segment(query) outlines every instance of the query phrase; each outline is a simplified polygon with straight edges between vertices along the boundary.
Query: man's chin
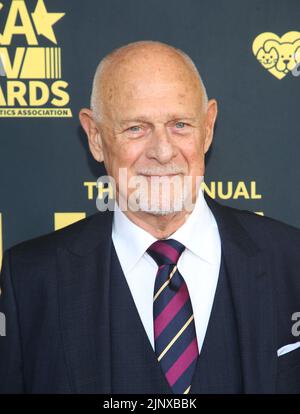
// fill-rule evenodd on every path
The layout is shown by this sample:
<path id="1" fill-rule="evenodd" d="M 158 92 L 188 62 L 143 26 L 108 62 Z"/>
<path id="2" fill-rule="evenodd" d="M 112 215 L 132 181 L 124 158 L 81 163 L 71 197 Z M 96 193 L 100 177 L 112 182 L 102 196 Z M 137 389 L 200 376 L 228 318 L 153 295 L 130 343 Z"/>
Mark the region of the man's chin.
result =
<path id="1" fill-rule="evenodd" d="M 131 206 L 129 205 L 130 210 L 135 211 L 141 212 L 156 216 L 165 216 L 182 212 L 184 209 L 184 204 L 182 203 L 168 204 L 164 206 L 163 205 L 159 206 L 158 204 L 150 205 L 146 203 L 138 203 L 137 205 Z"/>

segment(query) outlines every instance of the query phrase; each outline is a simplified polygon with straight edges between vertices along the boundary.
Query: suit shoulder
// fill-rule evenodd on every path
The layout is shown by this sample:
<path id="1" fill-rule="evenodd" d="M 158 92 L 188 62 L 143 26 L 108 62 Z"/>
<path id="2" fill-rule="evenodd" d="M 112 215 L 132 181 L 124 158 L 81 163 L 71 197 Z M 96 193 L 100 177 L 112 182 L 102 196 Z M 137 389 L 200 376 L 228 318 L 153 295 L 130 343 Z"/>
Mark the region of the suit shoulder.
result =
<path id="1" fill-rule="evenodd" d="M 236 209 L 231 208 L 236 216 L 241 225 L 250 233 L 251 233 L 256 240 L 266 241 L 270 244 L 282 244 L 289 243 L 287 244 L 296 243 L 300 248 L 300 229 L 296 227 L 289 224 L 283 222 L 277 219 L 267 216 L 262 216 L 247 210 L 242 210 Z"/>
<path id="2" fill-rule="evenodd" d="M 82 232 L 88 225 L 92 221 L 96 218 L 99 212 L 87 217 L 58 230 L 18 243 L 7 249 L 5 253 L 9 253 L 13 258 L 31 261 L 35 258 L 43 259 L 55 255 L 56 250 L 57 248 L 67 246 L 70 242 L 79 238 Z"/>

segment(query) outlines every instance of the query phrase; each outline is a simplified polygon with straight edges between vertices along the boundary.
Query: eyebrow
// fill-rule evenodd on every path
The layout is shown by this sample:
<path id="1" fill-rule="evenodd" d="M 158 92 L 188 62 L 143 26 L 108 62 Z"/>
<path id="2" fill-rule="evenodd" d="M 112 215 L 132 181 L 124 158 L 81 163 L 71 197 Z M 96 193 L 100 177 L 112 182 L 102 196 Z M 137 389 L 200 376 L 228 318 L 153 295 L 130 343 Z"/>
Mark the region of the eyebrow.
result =
<path id="1" fill-rule="evenodd" d="M 127 119 L 120 121 L 120 125 L 129 124 L 127 123 L 136 122 L 151 122 L 149 117 L 146 115 L 138 115 L 140 116 L 129 118 L 131 119 Z M 186 120 L 193 121 L 195 122 L 197 118 L 185 115 L 186 114 L 167 114 L 168 118 L 170 118 L 170 120 L 178 120 L 178 119 L 182 120 Z"/>

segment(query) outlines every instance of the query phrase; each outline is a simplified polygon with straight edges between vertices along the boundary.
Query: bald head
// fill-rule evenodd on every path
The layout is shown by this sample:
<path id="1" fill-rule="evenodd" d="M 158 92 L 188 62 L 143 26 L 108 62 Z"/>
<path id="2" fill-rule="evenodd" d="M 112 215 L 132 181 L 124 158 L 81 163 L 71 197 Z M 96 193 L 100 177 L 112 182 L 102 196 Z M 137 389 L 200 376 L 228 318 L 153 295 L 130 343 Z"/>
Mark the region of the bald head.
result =
<path id="1" fill-rule="evenodd" d="M 143 84 L 157 80 L 165 79 L 167 81 L 180 80 L 189 84 L 189 87 L 193 88 L 203 111 L 206 110 L 208 100 L 206 90 L 199 73 L 195 65 L 189 56 L 179 49 L 158 41 L 140 41 L 131 43 L 114 50 L 103 58 L 100 62 L 95 73 L 91 97 L 91 107 L 95 121 L 101 122 L 105 115 L 109 116 L 111 106 L 119 99 L 120 88 L 126 88 L 129 93 L 138 87 L 138 79 Z"/>

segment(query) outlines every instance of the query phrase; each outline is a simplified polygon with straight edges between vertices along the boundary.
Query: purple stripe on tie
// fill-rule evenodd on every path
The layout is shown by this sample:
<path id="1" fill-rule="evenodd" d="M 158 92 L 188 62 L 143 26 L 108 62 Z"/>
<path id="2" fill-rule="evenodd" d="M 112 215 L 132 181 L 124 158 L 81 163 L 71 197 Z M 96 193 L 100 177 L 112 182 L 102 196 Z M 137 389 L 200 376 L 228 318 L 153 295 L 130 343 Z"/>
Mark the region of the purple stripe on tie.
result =
<path id="1" fill-rule="evenodd" d="M 166 377 L 168 382 L 172 387 L 175 383 L 184 372 L 198 356 L 198 350 L 197 339 L 195 338 L 180 356 L 169 369 L 166 373 Z"/>
<path id="2" fill-rule="evenodd" d="M 159 241 L 156 241 L 154 245 L 150 247 L 150 250 L 153 251 L 157 252 L 158 254 L 162 254 L 171 260 L 175 263 L 177 263 L 178 257 L 179 259 L 180 253 L 176 249 L 171 246 Z"/>
<path id="3" fill-rule="evenodd" d="M 189 298 L 188 290 L 185 283 L 183 283 L 180 288 L 176 294 L 162 311 L 156 318 L 154 322 L 154 326 L 155 338 L 156 339 L 169 323 L 175 316 L 185 304 Z"/>

